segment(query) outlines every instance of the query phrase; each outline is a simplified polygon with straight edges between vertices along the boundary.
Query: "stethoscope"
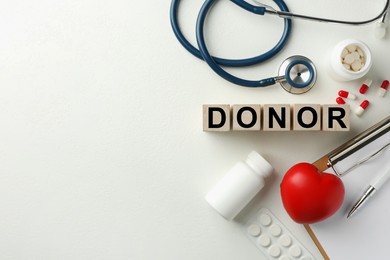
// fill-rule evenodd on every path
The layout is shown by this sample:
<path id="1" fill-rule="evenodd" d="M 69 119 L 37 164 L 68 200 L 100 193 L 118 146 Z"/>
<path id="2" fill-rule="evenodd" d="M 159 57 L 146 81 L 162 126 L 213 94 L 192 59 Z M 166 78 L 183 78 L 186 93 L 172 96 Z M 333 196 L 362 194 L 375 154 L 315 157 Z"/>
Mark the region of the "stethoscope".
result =
<path id="1" fill-rule="evenodd" d="M 225 71 L 222 67 L 243 67 L 261 63 L 275 56 L 285 45 L 291 33 L 291 18 L 300 18 L 313 21 L 352 25 L 364 25 L 380 19 L 383 26 L 385 19 L 390 0 L 386 0 L 385 6 L 380 14 L 371 19 L 363 21 L 353 21 L 335 20 L 291 13 L 283 0 L 273 0 L 280 10 L 279 11 L 270 6 L 258 2 L 254 0 L 258 5 L 254 5 L 242 0 L 230 0 L 235 4 L 244 9 L 255 14 L 261 15 L 268 14 L 276 15 L 284 19 L 284 28 L 281 37 L 274 47 L 262 54 L 251 58 L 241 59 L 228 59 L 212 56 L 209 52 L 206 45 L 204 37 L 204 26 L 207 14 L 216 0 L 205 0 L 199 12 L 196 25 L 196 37 L 199 50 L 191 44 L 183 35 L 178 24 L 177 16 L 179 7 L 179 0 L 172 0 L 170 14 L 172 28 L 177 38 L 184 48 L 192 54 L 200 59 L 204 60 L 215 72 L 223 78 L 235 84 L 247 87 L 265 87 L 279 83 L 287 92 L 295 94 L 305 93 L 313 87 L 317 78 L 316 68 L 311 60 L 303 56 L 296 55 L 285 59 L 279 68 L 277 76 L 267 78 L 259 80 L 248 80 L 237 77 Z M 384 26 L 379 29 L 385 30 Z"/>

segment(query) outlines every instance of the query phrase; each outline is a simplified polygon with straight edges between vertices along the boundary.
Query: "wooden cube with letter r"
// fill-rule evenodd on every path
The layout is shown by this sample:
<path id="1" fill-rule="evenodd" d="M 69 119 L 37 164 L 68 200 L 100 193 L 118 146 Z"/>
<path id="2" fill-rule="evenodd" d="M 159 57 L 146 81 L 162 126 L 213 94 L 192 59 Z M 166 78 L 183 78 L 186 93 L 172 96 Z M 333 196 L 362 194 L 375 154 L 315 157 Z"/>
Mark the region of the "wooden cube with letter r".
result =
<path id="1" fill-rule="evenodd" d="M 350 109 L 349 105 L 323 105 L 322 108 L 322 130 L 325 131 L 349 131 L 350 129 Z"/>

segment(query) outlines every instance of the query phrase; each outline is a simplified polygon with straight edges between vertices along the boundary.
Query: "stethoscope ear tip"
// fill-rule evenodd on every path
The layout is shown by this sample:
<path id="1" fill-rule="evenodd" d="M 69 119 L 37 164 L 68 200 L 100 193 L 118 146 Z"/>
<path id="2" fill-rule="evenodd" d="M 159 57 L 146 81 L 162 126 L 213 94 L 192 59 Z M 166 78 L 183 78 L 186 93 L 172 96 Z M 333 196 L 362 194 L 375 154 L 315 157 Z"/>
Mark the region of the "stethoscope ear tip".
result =
<path id="1" fill-rule="evenodd" d="M 383 39 L 386 35 L 386 25 L 385 23 L 381 21 L 376 24 L 374 34 L 375 32 L 375 37 L 378 39 Z"/>

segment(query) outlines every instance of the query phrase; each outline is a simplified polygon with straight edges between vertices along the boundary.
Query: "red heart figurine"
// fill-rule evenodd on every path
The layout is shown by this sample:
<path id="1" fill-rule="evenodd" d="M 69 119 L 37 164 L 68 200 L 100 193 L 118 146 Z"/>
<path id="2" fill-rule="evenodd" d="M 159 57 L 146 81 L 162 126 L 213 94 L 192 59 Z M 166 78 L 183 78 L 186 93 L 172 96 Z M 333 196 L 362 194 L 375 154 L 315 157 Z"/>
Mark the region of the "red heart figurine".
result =
<path id="1" fill-rule="evenodd" d="M 287 212 L 295 222 L 303 224 L 308 224 L 321 221 L 333 215 L 340 207 L 343 201 L 345 192 L 343 183 L 336 175 L 320 172 L 314 165 L 307 163 L 298 163 L 289 169 L 286 173 L 280 185 L 283 204 Z"/>

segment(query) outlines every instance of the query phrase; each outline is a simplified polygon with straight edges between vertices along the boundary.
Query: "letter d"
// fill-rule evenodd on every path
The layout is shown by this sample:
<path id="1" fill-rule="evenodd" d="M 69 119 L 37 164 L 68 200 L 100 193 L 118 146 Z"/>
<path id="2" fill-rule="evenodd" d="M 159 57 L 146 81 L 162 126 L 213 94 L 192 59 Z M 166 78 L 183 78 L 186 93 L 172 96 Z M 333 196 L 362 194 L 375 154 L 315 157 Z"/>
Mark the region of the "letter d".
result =
<path id="1" fill-rule="evenodd" d="M 208 112 L 208 128 L 213 128 L 213 129 L 217 128 L 221 128 L 225 125 L 226 121 L 226 114 L 224 110 L 222 108 L 218 107 L 209 107 Z M 220 116 L 218 116 L 214 117 L 214 116 L 217 112 Z M 218 119 L 219 122 L 215 122 L 217 121 L 216 117 L 218 117 L 219 121 Z"/>

